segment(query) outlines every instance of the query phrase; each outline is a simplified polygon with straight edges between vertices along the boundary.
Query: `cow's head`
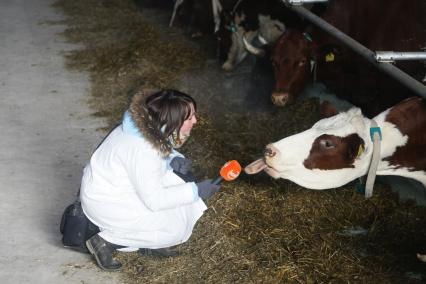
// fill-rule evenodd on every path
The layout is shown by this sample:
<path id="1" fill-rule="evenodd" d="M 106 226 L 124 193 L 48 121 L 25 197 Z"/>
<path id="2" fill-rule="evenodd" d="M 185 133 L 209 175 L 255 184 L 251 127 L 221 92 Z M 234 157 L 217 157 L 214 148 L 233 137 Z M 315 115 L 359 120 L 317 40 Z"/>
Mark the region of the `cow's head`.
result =
<path id="1" fill-rule="evenodd" d="M 369 138 L 368 127 L 368 119 L 364 117 L 359 108 L 353 108 L 348 111 L 319 121 L 310 129 L 267 145 L 263 158 L 252 163 L 245 168 L 246 173 L 253 174 L 263 170 L 272 177 L 288 179 L 304 187 L 312 189 L 323 189 L 339 187 L 365 174 L 368 168 L 372 150 L 372 145 Z"/>
<path id="2" fill-rule="evenodd" d="M 296 30 L 287 30 L 280 38 L 277 42 L 273 50 L 271 59 L 273 64 L 276 82 L 275 89 L 272 94 L 271 98 L 273 103 L 278 106 L 284 106 L 293 103 L 306 86 L 310 78 L 311 70 L 311 55 L 313 52 L 313 48 L 311 40 L 306 34 Z"/>
<path id="3" fill-rule="evenodd" d="M 242 11 L 231 14 L 224 12 L 221 13 L 221 25 L 216 35 L 218 42 L 218 55 L 220 59 L 225 61 L 222 67 L 225 71 L 230 71 L 248 55 L 248 52 L 252 53 L 258 56 L 265 54 L 265 51 L 258 47 L 273 44 L 281 35 L 285 29 L 285 25 L 278 20 L 272 19 L 270 15 L 265 15 L 259 14 L 256 19 L 250 18 Z"/>
<path id="4" fill-rule="evenodd" d="M 222 18 L 220 27 L 216 35 L 218 42 L 218 55 L 220 59 L 225 60 L 221 68 L 226 71 L 230 71 L 247 56 L 247 52 L 243 43 L 243 37 L 247 37 L 250 41 L 256 36 L 257 32 L 256 30 L 249 29 L 250 25 L 247 24 L 246 16 L 243 12 L 239 13 L 238 12 L 227 15 L 224 11 Z"/>

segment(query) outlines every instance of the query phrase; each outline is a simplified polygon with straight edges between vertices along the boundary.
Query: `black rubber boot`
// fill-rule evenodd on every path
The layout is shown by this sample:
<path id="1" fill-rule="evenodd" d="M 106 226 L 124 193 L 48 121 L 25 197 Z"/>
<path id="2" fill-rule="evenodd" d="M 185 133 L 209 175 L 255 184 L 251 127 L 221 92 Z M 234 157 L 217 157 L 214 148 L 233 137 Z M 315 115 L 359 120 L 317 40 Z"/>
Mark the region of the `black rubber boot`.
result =
<path id="1" fill-rule="evenodd" d="M 140 248 L 138 251 L 139 255 L 144 256 L 150 256 L 169 257 L 174 257 L 180 255 L 179 251 L 171 248 L 150 249 L 146 248 Z"/>
<path id="2" fill-rule="evenodd" d="M 114 245 L 101 238 L 98 234 L 97 234 L 86 241 L 86 245 L 89 251 L 95 258 L 99 267 L 106 271 L 116 271 L 121 270 L 123 264 L 113 259 L 112 255 L 115 250 Z"/>

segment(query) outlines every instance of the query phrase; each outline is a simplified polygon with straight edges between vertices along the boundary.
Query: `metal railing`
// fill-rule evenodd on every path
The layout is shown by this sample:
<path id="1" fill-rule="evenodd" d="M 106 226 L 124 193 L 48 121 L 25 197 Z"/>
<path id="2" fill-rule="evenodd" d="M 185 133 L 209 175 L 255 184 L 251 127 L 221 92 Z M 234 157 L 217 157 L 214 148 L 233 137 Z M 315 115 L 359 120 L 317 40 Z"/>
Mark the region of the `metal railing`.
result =
<path id="1" fill-rule="evenodd" d="M 375 57 L 376 61 L 381 62 L 394 62 L 400 60 L 421 60 L 425 61 L 426 59 L 426 52 L 405 52 L 385 51 L 376 51 L 375 53 Z"/>

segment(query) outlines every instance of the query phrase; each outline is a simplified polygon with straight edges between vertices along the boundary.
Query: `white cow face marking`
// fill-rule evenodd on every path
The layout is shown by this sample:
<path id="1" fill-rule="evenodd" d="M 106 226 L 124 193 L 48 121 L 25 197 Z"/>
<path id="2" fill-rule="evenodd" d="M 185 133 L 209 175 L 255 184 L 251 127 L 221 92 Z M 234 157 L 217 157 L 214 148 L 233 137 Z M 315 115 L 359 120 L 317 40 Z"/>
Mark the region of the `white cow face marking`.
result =
<path id="1" fill-rule="evenodd" d="M 270 150 L 269 154 L 265 154 L 265 162 L 268 167 L 264 170 L 273 177 L 288 179 L 304 187 L 314 189 L 322 189 L 338 187 L 343 185 L 362 175 L 368 167 L 372 148 L 368 132 L 368 119 L 364 118 L 361 112 L 358 108 L 353 108 L 346 112 L 319 121 L 310 129 L 298 134 L 283 139 L 267 146 Z"/>
<path id="2" fill-rule="evenodd" d="M 267 43 L 272 44 L 276 42 L 280 36 L 284 33 L 285 29 L 285 25 L 281 22 L 277 20 L 271 19 L 270 15 L 263 15 L 259 14 L 258 18 L 259 22 L 259 35 L 263 38 L 264 38 Z"/>

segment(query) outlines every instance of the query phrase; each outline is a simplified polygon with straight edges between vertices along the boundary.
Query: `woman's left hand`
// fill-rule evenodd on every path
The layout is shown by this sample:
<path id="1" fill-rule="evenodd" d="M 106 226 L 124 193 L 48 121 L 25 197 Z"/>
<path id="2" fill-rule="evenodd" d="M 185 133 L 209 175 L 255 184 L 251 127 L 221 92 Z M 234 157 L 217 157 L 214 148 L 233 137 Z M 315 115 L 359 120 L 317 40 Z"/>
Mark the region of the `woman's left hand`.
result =
<path id="1" fill-rule="evenodd" d="M 173 170 L 182 174 L 187 174 L 191 169 L 192 163 L 189 159 L 181 157 L 175 157 L 171 160 L 170 165 Z"/>

